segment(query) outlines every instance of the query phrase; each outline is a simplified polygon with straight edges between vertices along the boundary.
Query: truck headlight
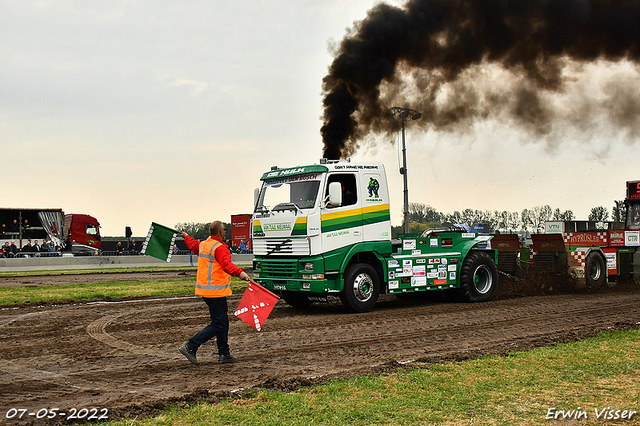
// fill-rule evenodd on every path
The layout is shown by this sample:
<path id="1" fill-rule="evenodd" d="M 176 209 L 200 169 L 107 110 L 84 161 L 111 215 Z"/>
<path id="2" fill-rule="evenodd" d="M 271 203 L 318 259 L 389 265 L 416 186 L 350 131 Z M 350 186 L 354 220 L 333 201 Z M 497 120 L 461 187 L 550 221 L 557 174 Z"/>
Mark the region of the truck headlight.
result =
<path id="1" fill-rule="evenodd" d="M 253 264 L 253 269 L 256 270 L 260 270 L 261 268 L 261 262 L 259 261 L 254 261 Z"/>
<path id="2" fill-rule="evenodd" d="M 302 278 L 306 280 L 317 280 L 324 279 L 324 274 L 303 274 Z"/>
<path id="3" fill-rule="evenodd" d="M 313 272 L 314 270 L 314 266 L 312 262 L 306 262 L 304 265 L 304 271 L 307 272 Z"/>

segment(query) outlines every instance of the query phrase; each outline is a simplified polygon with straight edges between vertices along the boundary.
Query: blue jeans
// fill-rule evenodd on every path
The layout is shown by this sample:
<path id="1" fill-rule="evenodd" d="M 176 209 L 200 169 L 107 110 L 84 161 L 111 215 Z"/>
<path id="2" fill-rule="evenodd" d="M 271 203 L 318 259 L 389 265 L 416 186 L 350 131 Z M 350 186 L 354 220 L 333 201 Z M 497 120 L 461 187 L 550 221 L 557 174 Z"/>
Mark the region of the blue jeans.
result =
<path id="1" fill-rule="evenodd" d="M 196 352 L 201 345 L 215 337 L 219 355 L 229 355 L 230 351 L 228 341 L 229 324 L 227 298 L 226 297 L 212 298 L 207 298 L 203 297 L 203 299 L 208 306 L 211 320 L 211 323 L 199 332 L 188 341 L 189 348 Z"/>

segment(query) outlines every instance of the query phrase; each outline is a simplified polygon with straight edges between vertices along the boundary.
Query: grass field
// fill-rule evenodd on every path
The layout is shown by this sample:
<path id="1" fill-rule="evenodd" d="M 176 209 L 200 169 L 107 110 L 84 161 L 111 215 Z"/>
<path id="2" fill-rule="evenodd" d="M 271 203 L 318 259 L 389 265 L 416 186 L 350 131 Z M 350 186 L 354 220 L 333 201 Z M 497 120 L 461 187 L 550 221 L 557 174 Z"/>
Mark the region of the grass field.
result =
<path id="1" fill-rule="evenodd" d="M 146 272 L 169 271 L 197 270 L 196 268 L 191 266 L 174 266 L 170 267 L 144 266 L 139 267 L 111 267 L 72 269 L 40 270 L 10 271 L 0 271 L 0 277 L 5 276 L 14 276 L 21 277 L 25 276 L 48 275 L 55 276 L 72 274 L 75 275 L 82 275 L 106 273 Z M 247 265 L 237 265 L 242 267 Z"/>

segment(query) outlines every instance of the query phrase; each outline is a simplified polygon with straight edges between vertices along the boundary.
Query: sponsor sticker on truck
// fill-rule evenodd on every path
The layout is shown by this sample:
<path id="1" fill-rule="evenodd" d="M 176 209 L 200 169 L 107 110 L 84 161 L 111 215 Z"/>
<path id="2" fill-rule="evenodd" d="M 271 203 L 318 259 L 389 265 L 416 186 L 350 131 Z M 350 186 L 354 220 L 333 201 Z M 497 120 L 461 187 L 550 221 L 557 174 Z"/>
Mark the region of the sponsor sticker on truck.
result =
<path id="1" fill-rule="evenodd" d="M 413 276 L 411 280 L 411 286 L 413 287 L 426 286 L 427 284 L 427 278 L 424 276 Z"/>
<path id="2" fill-rule="evenodd" d="M 416 249 L 416 240 L 404 240 L 403 243 L 403 250 L 407 251 Z"/>
<path id="3" fill-rule="evenodd" d="M 290 231 L 291 229 L 291 224 L 292 223 L 289 222 L 285 223 L 263 223 L 261 228 L 265 231 Z"/>
<path id="4" fill-rule="evenodd" d="M 624 231 L 609 231 L 609 245 L 612 247 L 624 247 L 625 245 L 625 235 Z"/>

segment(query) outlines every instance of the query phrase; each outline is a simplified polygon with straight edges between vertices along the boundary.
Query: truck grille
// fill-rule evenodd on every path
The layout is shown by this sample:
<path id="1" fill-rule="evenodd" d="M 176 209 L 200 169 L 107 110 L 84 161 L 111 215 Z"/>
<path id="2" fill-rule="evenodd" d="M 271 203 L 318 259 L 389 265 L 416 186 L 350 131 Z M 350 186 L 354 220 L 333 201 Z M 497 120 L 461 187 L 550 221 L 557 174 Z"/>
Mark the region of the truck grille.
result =
<path id="1" fill-rule="evenodd" d="M 308 238 L 293 238 L 271 239 L 254 238 L 253 243 L 253 251 L 255 255 L 290 255 L 301 256 L 310 255 L 310 243 Z"/>
<path id="2" fill-rule="evenodd" d="M 287 278 L 296 278 L 297 274 L 297 266 L 298 262 L 294 260 L 261 260 L 261 267 L 260 276 L 266 278 L 270 277 Z"/>

